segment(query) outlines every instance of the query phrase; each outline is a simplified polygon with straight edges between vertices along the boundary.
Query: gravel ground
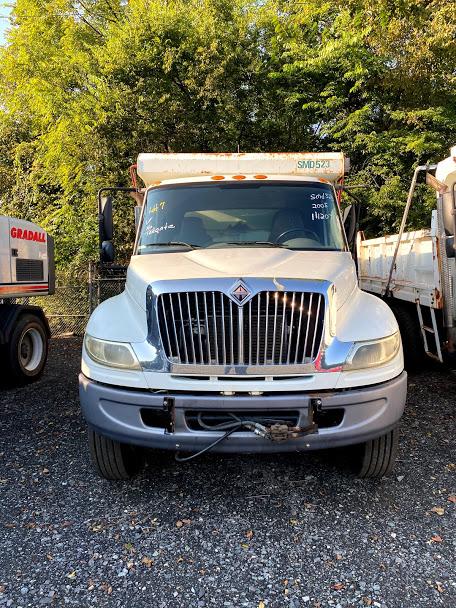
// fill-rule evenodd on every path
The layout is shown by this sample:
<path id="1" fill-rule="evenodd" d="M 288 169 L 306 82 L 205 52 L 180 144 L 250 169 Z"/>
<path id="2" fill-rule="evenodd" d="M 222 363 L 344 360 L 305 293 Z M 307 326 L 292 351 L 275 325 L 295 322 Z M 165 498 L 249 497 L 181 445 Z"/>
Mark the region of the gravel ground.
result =
<path id="1" fill-rule="evenodd" d="M 248 607 L 274 608 L 370 606 L 396 608 L 456 606 L 455 545 L 455 409 L 456 379 L 437 368 L 411 378 L 408 406 L 403 423 L 399 461 L 391 479 L 379 481 L 356 480 L 344 465 L 343 451 L 281 456 L 208 456 L 189 464 L 178 464 L 171 458 L 158 466 L 151 458 L 143 475 L 129 483 L 106 482 L 95 475 L 88 461 L 85 426 L 79 411 L 77 391 L 80 340 L 62 339 L 53 341 L 48 368 L 41 382 L 28 387 L 0 393 L 0 483 L 1 501 L 0 606 L 29 607 L 50 606 L 123 606 L 157 608 Z"/>

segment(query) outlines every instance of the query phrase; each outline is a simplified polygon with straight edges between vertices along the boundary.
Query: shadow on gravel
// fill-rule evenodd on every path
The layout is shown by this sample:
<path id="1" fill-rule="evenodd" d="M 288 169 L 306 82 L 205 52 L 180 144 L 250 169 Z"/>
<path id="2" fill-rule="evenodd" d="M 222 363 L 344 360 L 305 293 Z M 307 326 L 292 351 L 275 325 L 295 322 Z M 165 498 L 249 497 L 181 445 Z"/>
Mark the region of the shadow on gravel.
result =
<path id="1" fill-rule="evenodd" d="M 59 607 L 210 608 L 305 608 L 310 607 L 453 608 L 456 604 L 454 569 L 454 473 L 456 469 L 456 378 L 433 363 L 419 374 L 410 375 L 408 402 L 402 423 L 398 462 L 390 478 L 379 480 L 358 480 L 350 470 L 350 449 L 267 455 L 208 454 L 188 463 L 177 463 L 171 453 L 148 452 L 145 472 L 128 482 L 110 482 L 97 477 L 89 462 L 86 426 L 79 409 L 77 380 L 81 343 L 79 339 L 52 340 L 50 358 L 43 378 L 36 384 L 0 392 L 0 605 L 36 608 L 48 604 Z"/>
<path id="2" fill-rule="evenodd" d="M 163 453 L 151 451 L 146 451 L 146 476 L 152 478 L 157 467 L 168 468 L 183 477 L 201 477 L 202 471 L 210 472 L 215 464 L 223 461 L 227 471 L 238 471 L 237 467 L 241 464 L 247 464 L 253 461 L 256 468 L 262 468 L 266 477 L 270 469 L 278 466 L 287 470 L 289 476 L 298 478 L 307 472 L 313 472 L 320 471 L 322 476 L 330 474 L 339 474 L 349 478 L 356 479 L 353 470 L 353 461 L 355 446 L 348 448 L 343 448 L 279 454 L 256 454 L 252 455 L 246 454 L 239 455 L 227 454 L 206 454 L 188 463 L 177 462 L 174 458 L 174 453 Z M 259 483 L 255 475 L 246 475 L 246 483 Z M 229 484 L 230 478 L 226 476 L 225 483 Z"/>

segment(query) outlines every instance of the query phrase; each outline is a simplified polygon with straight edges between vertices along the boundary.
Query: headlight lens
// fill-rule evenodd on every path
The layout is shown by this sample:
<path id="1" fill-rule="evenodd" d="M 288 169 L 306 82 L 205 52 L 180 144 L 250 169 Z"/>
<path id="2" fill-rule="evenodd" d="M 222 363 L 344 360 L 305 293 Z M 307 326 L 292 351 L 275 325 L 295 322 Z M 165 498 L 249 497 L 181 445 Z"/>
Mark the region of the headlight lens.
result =
<path id="1" fill-rule="evenodd" d="M 140 365 L 130 344 L 119 342 L 114 342 L 98 339 L 86 334 L 84 341 L 86 352 L 92 360 L 102 365 L 124 369 L 140 369 Z"/>
<path id="2" fill-rule="evenodd" d="M 401 343 L 400 336 L 400 332 L 396 333 L 386 338 L 369 342 L 360 342 L 355 344 L 344 365 L 343 369 L 347 371 L 375 367 L 385 364 L 396 356 L 400 348 Z"/>

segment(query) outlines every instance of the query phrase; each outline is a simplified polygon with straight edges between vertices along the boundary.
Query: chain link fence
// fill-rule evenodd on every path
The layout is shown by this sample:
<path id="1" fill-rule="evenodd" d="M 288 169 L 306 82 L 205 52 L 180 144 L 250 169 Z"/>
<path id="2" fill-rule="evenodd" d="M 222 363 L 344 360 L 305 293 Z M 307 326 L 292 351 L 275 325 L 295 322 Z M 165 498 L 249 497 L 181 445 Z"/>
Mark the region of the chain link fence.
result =
<path id="1" fill-rule="evenodd" d="M 17 302 L 40 306 L 44 311 L 49 322 L 53 336 L 72 335 L 83 336 L 89 316 L 102 301 L 119 294 L 124 290 L 125 282 L 125 269 L 118 269 L 107 276 L 100 276 L 94 267 L 90 267 L 88 271 L 72 278 L 64 277 L 57 277 L 55 293 L 51 296 L 33 297 L 17 300 Z"/>
<path id="2" fill-rule="evenodd" d="M 89 284 L 65 285 L 56 285 L 55 295 L 29 298 L 19 301 L 33 305 L 40 306 L 44 311 L 48 320 L 53 336 L 64 335 L 83 335 L 88 318 L 90 314 L 89 289 Z"/>

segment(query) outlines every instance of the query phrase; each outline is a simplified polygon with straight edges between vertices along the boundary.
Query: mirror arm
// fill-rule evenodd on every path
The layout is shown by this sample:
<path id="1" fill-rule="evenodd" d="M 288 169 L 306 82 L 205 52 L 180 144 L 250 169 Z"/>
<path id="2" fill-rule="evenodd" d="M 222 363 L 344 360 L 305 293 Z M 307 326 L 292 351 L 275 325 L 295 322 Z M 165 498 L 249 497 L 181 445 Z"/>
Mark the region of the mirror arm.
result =
<path id="1" fill-rule="evenodd" d="M 349 197 L 355 201 L 355 203 L 361 206 L 362 205 L 362 201 L 348 189 L 344 189 L 344 193 L 346 193 Z"/>
<path id="2" fill-rule="evenodd" d="M 359 184 L 349 185 L 339 184 L 335 186 L 336 193 L 337 192 L 347 192 L 353 189 L 367 189 L 371 187 L 367 184 Z"/>

